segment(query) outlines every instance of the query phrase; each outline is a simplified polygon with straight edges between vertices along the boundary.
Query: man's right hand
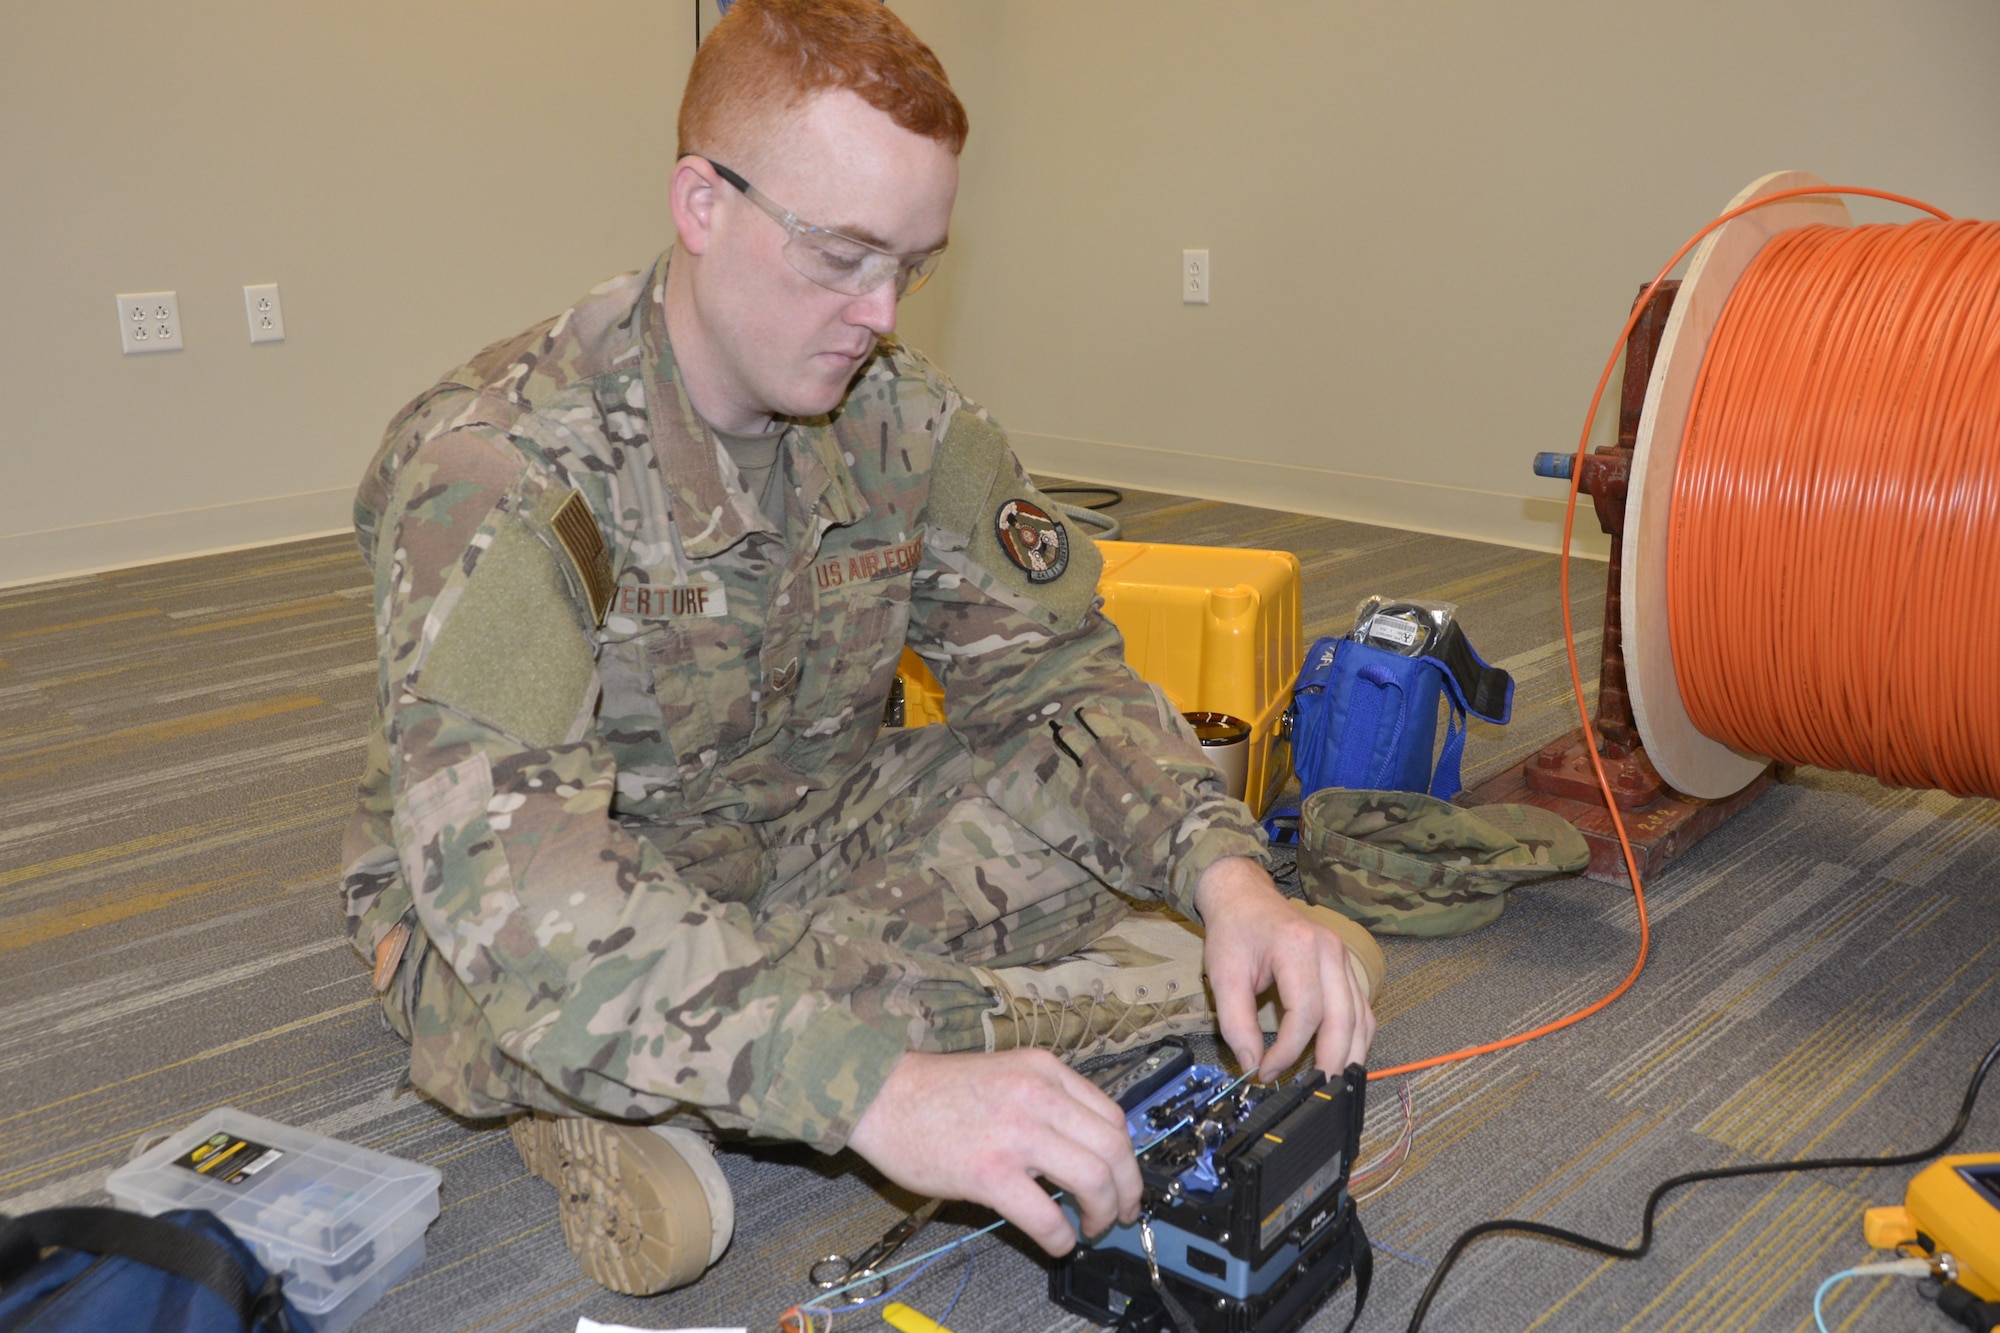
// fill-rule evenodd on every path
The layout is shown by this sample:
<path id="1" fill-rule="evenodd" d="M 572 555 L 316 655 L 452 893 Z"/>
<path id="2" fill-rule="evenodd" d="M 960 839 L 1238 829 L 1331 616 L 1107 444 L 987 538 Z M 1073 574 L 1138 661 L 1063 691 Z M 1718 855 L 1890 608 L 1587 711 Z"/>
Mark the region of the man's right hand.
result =
<path id="1" fill-rule="evenodd" d="M 1100 1090 L 1045 1051 L 1025 1049 L 991 1054 L 905 1053 L 853 1131 L 848 1144 L 895 1183 L 922 1195 L 983 1203 L 1017 1226 L 1053 1256 L 1069 1252 L 1076 1240 L 1070 1222 L 1036 1180 L 1046 1180 L 1066 1191 L 1080 1211 L 1084 1235 L 1097 1236 L 1116 1222 L 1137 1219 L 1142 1182 L 1120 1110 Z"/>

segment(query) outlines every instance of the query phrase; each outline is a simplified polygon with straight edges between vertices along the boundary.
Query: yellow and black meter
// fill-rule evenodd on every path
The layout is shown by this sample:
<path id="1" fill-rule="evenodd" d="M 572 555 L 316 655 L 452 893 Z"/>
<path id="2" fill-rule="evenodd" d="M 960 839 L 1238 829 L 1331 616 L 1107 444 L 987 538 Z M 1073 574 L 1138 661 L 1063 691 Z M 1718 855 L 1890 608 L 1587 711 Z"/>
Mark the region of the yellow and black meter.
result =
<path id="1" fill-rule="evenodd" d="M 1946 1156 L 1913 1177 L 1903 1206 L 1871 1208 L 1864 1215 L 1864 1238 L 1876 1249 L 1890 1249 L 1914 1242 L 1938 1254 L 1949 1254 L 1957 1263 L 1959 1284 L 1983 1301 L 2000 1301 L 2000 1153 Z"/>

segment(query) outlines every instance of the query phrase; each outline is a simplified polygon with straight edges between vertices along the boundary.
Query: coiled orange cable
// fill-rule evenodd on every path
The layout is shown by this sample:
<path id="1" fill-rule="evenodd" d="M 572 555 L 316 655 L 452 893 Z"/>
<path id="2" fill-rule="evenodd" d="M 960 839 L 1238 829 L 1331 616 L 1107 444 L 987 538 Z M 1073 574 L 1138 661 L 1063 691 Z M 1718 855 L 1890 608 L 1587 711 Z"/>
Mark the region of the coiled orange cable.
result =
<path id="1" fill-rule="evenodd" d="M 1577 654 L 1570 602 L 1570 559 L 1580 484 L 1596 416 L 1607 387 L 1623 353 L 1628 337 L 1661 283 L 1697 244 L 1723 225 L 1751 211 L 1793 198 L 1844 195 L 1872 197 L 1914 208 L 1948 222 L 1951 215 L 1915 198 L 1869 188 L 1820 186 L 1777 191 L 1720 214 L 1691 236 L 1666 262 L 1638 298 L 1615 340 L 1596 386 L 1579 435 L 1565 514 L 1560 561 L 1561 613 L 1573 694 L 1587 744 L 1586 749 L 1621 847 L 1633 888 L 1640 935 L 1635 963 L 1622 981 L 1599 1000 L 1562 1018 L 1506 1038 L 1371 1072 L 1370 1080 L 1412 1073 L 1511 1048 L 1573 1025 L 1603 1010 L 1631 988 L 1643 971 L 1650 949 L 1650 926 L 1642 882 L 1627 831 L 1602 764 Z"/>
<path id="2" fill-rule="evenodd" d="M 1922 221 L 1898 226 L 1804 227 L 1773 236 L 1743 273 L 1714 330 L 1695 388 L 1675 481 L 1668 551 L 1668 612 L 1675 672 L 1690 718 L 1701 732 L 1746 752 L 1965 795 L 2000 796 L 2000 673 L 1994 661 L 2000 599 L 2000 223 Z"/>

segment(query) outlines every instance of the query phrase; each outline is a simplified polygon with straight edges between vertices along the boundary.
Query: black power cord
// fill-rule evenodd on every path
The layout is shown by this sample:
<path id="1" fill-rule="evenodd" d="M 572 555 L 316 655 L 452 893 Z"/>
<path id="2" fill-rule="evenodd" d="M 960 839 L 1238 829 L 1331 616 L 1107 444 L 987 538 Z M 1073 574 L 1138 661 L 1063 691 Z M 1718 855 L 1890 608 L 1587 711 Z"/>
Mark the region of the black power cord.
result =
<path id="1" fill-rule="evenodd" d="M 1472 1243 L 1484 1236 L 1502 1232 L 1516 1232 L 1581 1248 L 1616 1259 L 1635 1260 L 1644 1257 L 1652 1247 L 1657 1206 L 1668 1193 L 1686 1184 L 1758 1175 L 1834 1169 L 1872 1168 L 1915 1164 L 1941 1155 L 1953 1146 L 1965 1130 L 1983 1082 L 2000 1053 L 2000 1042 L 1995 1042 L 1977 1066 L 1965 1094 L 1957 1118 L 1942 1139 L 1927 1149 L 1889 1156 L 1812 1159 L 1717 1168 L 1687 1173 L 1665 1180 L 1651 1192 L 1644 1209 L 1641 1240 L 1635 1247 L 1619 1247 L 1572 1231 L 1524 1219 L 1499 1219 L 1475 1225 L 1458 1236 L 1444 1255 L 1413 1311 L 1406 1333 L 1417 1333 L 1453 1264 Z"/>
<path id="2" fill-rule="evenodd" d="M 1115 507 L 1123 501 L 1123 493 L 1118 488 L 1081 483 L 1053 485 L 1041 488 L 1043 494 L 1050 497 L 1073 494 L 1101 495 L 1107 497 L 1095 503 L 1079 505 L 1054 500 L 1053 506 L 1061 516 L 1080 526 L 1095 540 L 1119 540 L 1122 536 L 1122 521 L 1115 516 L 1102 512 Z"/>
<path id="3" fill-rule="evenodd" d="M 1122 490 L 1111 486 L 1080 483 L 1060 483 L 1039 488 L 1047 496 L 1087 494 L 1107 497 L 1095 503 L 1084 503 L 1076 507 L 1097 511 L 1108 509 L 1122 503 L 1124 498 Z"/>

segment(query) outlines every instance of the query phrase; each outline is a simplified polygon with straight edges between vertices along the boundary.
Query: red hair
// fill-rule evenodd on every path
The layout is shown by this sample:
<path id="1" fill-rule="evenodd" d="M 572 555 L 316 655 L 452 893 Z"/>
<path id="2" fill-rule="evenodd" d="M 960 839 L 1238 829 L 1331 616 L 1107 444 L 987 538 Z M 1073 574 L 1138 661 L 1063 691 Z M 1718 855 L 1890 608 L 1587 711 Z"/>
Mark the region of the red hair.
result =
<path id="1" fill-rule="evenodd" d="M 957 154 L 969 132 L 966 114 L 935 54 L 881 0 L 738 0 L 701 44 L 690 71 L 678 116 L 678 153 L 743 153 L 754 136 L 817 93 L 829 89 L 850 90 L 905 130 L 940 143 Z"/>

